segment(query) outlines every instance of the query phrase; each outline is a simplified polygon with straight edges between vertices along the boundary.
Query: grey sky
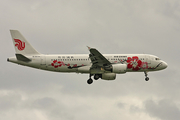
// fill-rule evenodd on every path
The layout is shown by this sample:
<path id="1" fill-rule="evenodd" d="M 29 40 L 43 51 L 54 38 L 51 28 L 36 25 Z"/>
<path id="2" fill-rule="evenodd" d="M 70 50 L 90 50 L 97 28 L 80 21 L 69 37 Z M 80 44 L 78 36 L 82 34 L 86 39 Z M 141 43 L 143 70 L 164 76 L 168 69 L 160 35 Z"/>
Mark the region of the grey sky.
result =
<path id="1" fill-rule="evenodd" d="M 43 0 L 45 1 L 37 0 L 26 1 L 22 0 L 8 0 L 4 1 L 0 1 L 0 13 L 1 17 L 0 21 L 1 45 L 0 49 L 1 53 L 0 62 L 0 118 L 2 120 L 57 120 L 78 120 L 83 119 L 90 120 L 94 119 L 103 120 L 117 120 L 121 119 L 128 120 L 136 119 L 141 120 L 178 120 L 180 116 L 180 99 L 179 62 L 180 58 L 179 54 L 180 36 L 180 2 L 177 0 L 153 0 L 149 1 L 139 0 L 134 1 L 126 0 L 80 0 L 76 1 L 72 0 Z M 168 63 L 168 68 L 162 71 L 149 73 L 150 81 L 145 82 L 144 77 L 144 73 L 129 73 L 117 76 L 116 81 L 108 81 L 100 80 L 96 81 L 91 85 L 86 84 L 89 75 L 83 74 L 78 74 L 56 73 L 34 69 L 10 63 L 5 60 L 9 57 L 14 56 L 15 51 L 12 42 L 9 29 L 18 29 L 25 37 L 40 53 L 55 54 L 88 54 L 87 45 L 96 48 L 102 53 L 144 53 L 156 55 Z"/>

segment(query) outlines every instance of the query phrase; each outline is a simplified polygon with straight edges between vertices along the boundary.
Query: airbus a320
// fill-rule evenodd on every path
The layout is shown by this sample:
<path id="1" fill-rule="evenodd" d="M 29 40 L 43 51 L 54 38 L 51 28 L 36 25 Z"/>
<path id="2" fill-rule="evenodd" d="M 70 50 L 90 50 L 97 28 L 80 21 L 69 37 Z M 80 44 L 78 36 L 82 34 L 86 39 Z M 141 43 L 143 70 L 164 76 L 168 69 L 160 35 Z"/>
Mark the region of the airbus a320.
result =
<path id="1" fill-rule="evenodd" d="M 148 72 L 158 71 L 167 68 L 167 63 L 161 60 L 156 56 L 147 54 L 101 54 L 97 49 L 88 47 L 88 49 L 90 53 L 88 54 L 58 54 L 48 55 L 39 53 L 38 51 L 34 49 L 31 45 L 23 36 L 18 30 L 10 30 L 14 47 L 16 52 L 14 57 L 11 57 L 7 59 L 7 61 L 21 65 L 35 68 L 50 71 L 59 72 L 78 73 L 82 73 L 89 74 L 89 78 L 87 81 L 88 84 L 94 83 L 92 77 L 96 80 L 100 79 L 105 80 L 115 80 L 116 78 L 116 74 L 124 74 L 127 72 L 144 72 L 145 76 L 145 80 L 149 81 Z"/>

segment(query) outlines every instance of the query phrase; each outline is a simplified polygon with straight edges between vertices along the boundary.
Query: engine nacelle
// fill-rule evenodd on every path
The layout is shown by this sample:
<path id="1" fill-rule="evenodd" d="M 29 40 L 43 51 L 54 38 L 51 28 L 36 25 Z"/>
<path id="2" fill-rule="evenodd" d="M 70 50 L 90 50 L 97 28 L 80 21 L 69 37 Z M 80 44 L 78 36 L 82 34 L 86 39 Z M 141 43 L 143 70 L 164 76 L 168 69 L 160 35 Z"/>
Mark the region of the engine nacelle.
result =
<path id="1" fill-rule="evenodd" d="M 102 75 L 102 79 L 105 80 L 115 80 L 116 76 L 116 74 L 114 73 L 103 73 Z"/>
<path id="2" fill-rule="evenodd" d="M 125 64 L 113 64 L 112 67 L 112 72 L 115 73 L 121 74 L 126 73 L 127 69 L 127 65 Z"/>

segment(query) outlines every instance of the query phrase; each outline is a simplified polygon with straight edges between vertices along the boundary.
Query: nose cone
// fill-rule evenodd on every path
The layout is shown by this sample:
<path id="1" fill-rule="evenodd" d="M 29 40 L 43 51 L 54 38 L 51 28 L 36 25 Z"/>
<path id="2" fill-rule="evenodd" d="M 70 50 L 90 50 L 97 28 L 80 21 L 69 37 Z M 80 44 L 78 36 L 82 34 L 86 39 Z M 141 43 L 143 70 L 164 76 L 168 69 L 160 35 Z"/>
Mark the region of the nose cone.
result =
<path id="1" fill-rule="evenodd" d="M 164 69 L 167 68 L 168 64 L 167 63 L 163 61 L 162 64 L 162 66 L 160 66 Z"/>
<path id="2" fill-rule="evenodd" d="M 166 62 L 162 61 L 159 62 L 161 63 L 159 63 L 157 68 L 155 69 L 158 70 L 162 70 L 166 68 L 167 68 L 168 64 Z"/>

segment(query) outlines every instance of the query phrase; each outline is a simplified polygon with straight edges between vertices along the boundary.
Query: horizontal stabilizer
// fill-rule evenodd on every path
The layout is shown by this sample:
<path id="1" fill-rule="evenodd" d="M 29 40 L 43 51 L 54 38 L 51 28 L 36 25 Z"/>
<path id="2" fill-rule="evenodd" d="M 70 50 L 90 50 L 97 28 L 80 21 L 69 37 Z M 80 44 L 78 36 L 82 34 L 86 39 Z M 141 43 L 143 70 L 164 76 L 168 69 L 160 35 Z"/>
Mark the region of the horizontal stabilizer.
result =
<path id="1" fill-rule="evenodd" d="M 18 60 L 26 62 L 30 62 L 32 60 L 28 58 L 21 54 L 16 54 L 17 61 Z"/>

